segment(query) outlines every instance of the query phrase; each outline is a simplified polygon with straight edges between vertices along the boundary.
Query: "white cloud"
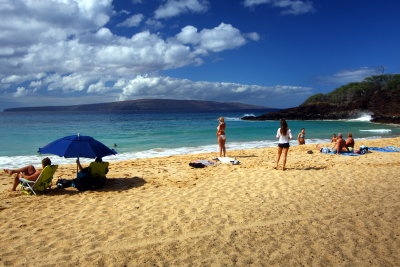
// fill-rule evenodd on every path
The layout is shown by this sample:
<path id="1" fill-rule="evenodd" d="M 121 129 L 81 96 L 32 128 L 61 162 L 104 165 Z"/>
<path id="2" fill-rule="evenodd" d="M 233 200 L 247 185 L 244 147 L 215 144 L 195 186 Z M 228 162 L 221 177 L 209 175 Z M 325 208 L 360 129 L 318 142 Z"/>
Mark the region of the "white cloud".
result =
<path id="1" fill-rule="evenodd" d="M 176 38 L 184 44 L 194 45 L 198 51 L 202 51 L 206 52 L 208 51 L 217 52 L 242 46 L 246 43 L 246 34 L 244 35 L 237 29 L 232 26 L 233 25 L 221 23 L 220 25 L 212 29 L 204 29 L 198 32 L 197 28 L 191 26 L 187 26 L 182 29 L 180 33 L 177 34 Z M 250 34 L 251 39 L 257 38 L 258 35 L 255 33 Z"/>
<path id="2" fill-rule="evenodd" d="M 131 16 L 121 23 L 117 24 L 118 27 L 135 27 L 139 26 L 142 21 L 143 21 L 144 17 L 144 15 L 142 14 L 136 14 L 132 16 Z"/>
<path id="3" fill-rule="evenodd" d="M 283 8 L 282 14 L 289 14 L 296 15 L 314 12 L 315 10 L 311 1 L 297 0 L 244 0 L 244 2 L 243 3 L 245 7 L 253 7 L 262 4 L 269 4 L 275 7 Z"/>
<path id="4" fill-rule="evenodd" d="M 121 90 L 119 100 L 123 100 L 141 98 L 146 98 L 150 97 L 154 98 L 187 99 L 212 100 L 228 102 L 231 101 L 238 101 L 253 102 L 257 98 L 259 102 L 266 101 L 277 96 L 288 96 L 309 95 L 312 89 L 308 87 L 282 85 L 272 86 L 263 86 L 221 82 L 192 81 L 187 79 L 180 79 L 169 77 L 158 76 L 156 77 L 139 75 L 135 78 L 130 80 L 122 80 L 117 82 L 112 89 L 116 89 Z"/>
<path id="5" fill-rule="evenodd" d="M 14 97 L 22 97 L 27 95 L 28 94 L 28 90 L 27 90 L 23 87 L 18 87 L 16 92 L 14 93 Z"/>
<path id="6" fill-rule="evenodd" d="M 163 70 L 174 69 L 184 66 L 201 64 L 207 55 L 241 47 L 249 41 L 259 40 L 258 33 L 243 33 L 232 25 L 223 23 L 213 28 L 199 29 L 190 25 L 182 28 L 175 36 L 166 36 L 148 31 L 138 32 L 128 37 L 118 36 L 106 26 L 113 11 L 112 0 L 39 0 L 35 1 L 17 0 L 2 1 L 0 4 L 0 89 L 6 91 L 11 96 L 31 95 L 47 90 L 53 95 L 59 91 L 67 93 L 74 92 L 86 92 L 90 94 L 120 94 L 121 99 L 130 96 L 136 96 L 135 90 L 146 97 L 154 97 L 161 95 L 179 97 L 179 92 L 183 92 L 189 98 L 190 96 L 207 98 L 202 85 L 206 84 L 212 88 L 221 89 L 212 94 L 215 99 L 226 89 L 228 93 L 236 95 L 257 87 L 227 85 L 222 83 L 217 84 L 196 83 L 189 81 L 163 77 L 157 79 L 153 77 L 152 81 L 166 90 L 160 92 L 153 88 L 148 88 L 149 95 L 143 91 L 151 79 L 139 75 L 145 73 L 156 73 Z M 202 12 L 207 9 L 208 1 L 167 1 L 163 7 L 172 6 L 178 7 L 178 13 L 193 12 Z M 144 18 L 135 14 L 126 25 L 134 25 L 134 16 L 141 24 Z M 169 88 L 174 88 L 170 95 Z M 151 96 L 152 91 L 157 95 Z M 160 23 L 156 19 L 153 23 Z M 172 87 L 168 84 L 177 85 Z M 132 78 L 137 76 L 142 78 Z"/>
<path id="7" fill-rule="evenodd" d="M 90 36 L 84 34 L 81 39 L 76 38 L 61 40 L 51 43 L 39 42 L 29 46 L 22 56 L 10 57 L 0 59 L 5 64 L 0 64 L 0 76 L 2 83 L 20 83 L 33 80 L 38 74 L 49 73 L 55 73 L 61 76 L 82 76 L 95 80 L 105 76 L 114 76 L 116 80 L 121 77 L 134 75 L 142 73 L 176 68 L 188 65 L 200 64 L 203 60 L 202 56 L 242 46 L 255 37 L 249 38 L 230 24 L 222 23 L 215 28 L 198 31 L 195 27 L 191 26 L 184 27 L 175 37 L 164 39 L 159 36 L 148 31 L 140 32 L 129 38 L 113 35 L 108 28 L 102 27 Z M 61 79 L 52 83 L 49 89 L 53 90 L 66 86 L 71 90 L 84 90 L 81 82 L 74 85 L 65 85 Z"/>
<path id="8" fill-rule="evenodd" d="M 318 77 L 318 80 L 323 83 L 332 84 L 344 85 L 351 82 L 358 82 L 362 81 L 366 77 L 379 74 L 382 70 L 381 67 L 362 67 L 362 68 L 351 70 L 343 70 L 334 74 L 330 76 L 324 76 Z"/>
<path id="9" fill-rule="evenodd" d="M 180 14 L 189 13 L 202 13 L 208 10 L 208 1 L 204 0 L 168 0 L 167 3 L 159 7 L 155 12 L 154 18 L 159 19 L 164 19 L 180 15 Z"/>

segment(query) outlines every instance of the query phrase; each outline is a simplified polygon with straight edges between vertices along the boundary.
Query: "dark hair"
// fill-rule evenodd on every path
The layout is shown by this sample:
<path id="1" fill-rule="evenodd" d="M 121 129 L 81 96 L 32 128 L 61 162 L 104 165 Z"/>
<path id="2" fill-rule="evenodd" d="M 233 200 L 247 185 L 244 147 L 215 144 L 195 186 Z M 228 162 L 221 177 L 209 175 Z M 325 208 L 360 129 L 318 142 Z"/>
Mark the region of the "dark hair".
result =
<path id="1" fill-rule="evenodd" d="M 42 166 L 45 167 L 49 165 L 51 165 L 51 160 L 47 157 L 43 159 L 42 162 Z"/>
<path id="2" fill-rule="evenodd" d="M 281 119 L 280 122 L 280 131 L 281 135 L 286 136 L 287 134 L 288 129 L 288 125 L 286 121 L 283 119 Z"/>
<path id="3" fill-rule="evenodd" d="M 102 162 L 102 158 L 101 157 L 97 157 L 95 160 L 95 162 Z"/>
<path id="4" fill-rule="evenodd" d="M 348 133 L 348 137 L 352 137 L 352 133 Z"/>

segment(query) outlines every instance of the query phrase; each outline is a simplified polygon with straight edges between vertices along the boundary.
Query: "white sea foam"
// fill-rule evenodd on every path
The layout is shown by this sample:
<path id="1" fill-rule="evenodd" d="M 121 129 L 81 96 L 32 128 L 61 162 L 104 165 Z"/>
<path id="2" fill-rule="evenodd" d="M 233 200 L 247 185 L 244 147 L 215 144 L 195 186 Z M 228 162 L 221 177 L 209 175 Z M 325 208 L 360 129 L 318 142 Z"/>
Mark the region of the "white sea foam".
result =
<path id="1" fill-rule="evenodd" d="M 230 117 L 225 117 L 225 121 L 240 121 L 240 118 Z"/>
<path id="2" fill-rule="evenodd" d="M 366 132 L 370 132 L 383 133 L 387 133 L 393 131 L 390 129 L 369 129 L 367 130 L 361 130 L 359 131 Z"/>
<path id="3" fill-rule="evenodd" d="M 362 113 L 360 117 L 358 118 L 347 120 L 350 121 L 359 121 L 368 122 L 372 120 L 372 115 L 367 113 Z"/>
<path id="4" fill-rule="evenodd" d="M 217 153 L 218 149 L 218 144 L 213 144 L 211 145 L 206 145 L 194 147 L 166 148 L 156 148 L 144 151 L 126 152 L 115 155 L 104 157 L 103 160 L 108 162 L 128 160 L 142 158 L 148 158 L 163 157 L 177 155 L 208 153 Z M 32 164 L 36 167 L 41 167 L 41 161 L 44 155 L 32 155 L 28 156 L 0 156 L 0 169 L 7 168 L 12 169 Z M 277 147 L 277 140 L 264 140 L 262 141 L 234 142 L 227 142 L 227 151 L 234 150 L 253 149 L 269 147 Z M 53 164 L 75 164 L 77 158 L 72 158 L 68 159 L 51 155 L 46 155 L 51 159 Z M 307 144 L 311 144 L 330 143 L 330 139 L 306 139 Z M 366 138 L 357 138 L 357 142 L 370 139 L 382 138 L 382 136 L 374 136 Z M 81 158 L 81 163 L 87 164 L 93 161 L 93 159 Z M 293 146 L 297 145 L 297 140 L 293 140 L 289 143 Z M 376 129 L 379 130 L 387 130 L 385 129 Z M 373 130 L 364 130 L 367 131 L 375 131 Z"/>

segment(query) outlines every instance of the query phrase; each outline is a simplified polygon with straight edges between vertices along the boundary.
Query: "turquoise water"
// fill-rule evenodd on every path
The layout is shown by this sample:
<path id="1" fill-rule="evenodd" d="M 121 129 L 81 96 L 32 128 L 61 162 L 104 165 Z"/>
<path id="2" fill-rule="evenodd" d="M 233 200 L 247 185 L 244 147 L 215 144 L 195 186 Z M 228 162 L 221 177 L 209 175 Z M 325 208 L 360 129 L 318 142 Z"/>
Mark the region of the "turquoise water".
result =
<path id="1" fill-rule="evenodd" d="M 35 153 L 39 148 L 58 138 L 79 133 L 83 135 L 89 135 L 111 147 L 115 144 L 119 155 L 107 157 L 108 161 L 136 158 L 217 151 L 216 135 L 217 118 L 221 116 L 226 117 L 227 127 L 227 150 L 276 146 L 276 132 L 280 122 L 275 121 L 253 122 L 239 120 L 246 114 L 242 113 L 196 113 L 174 114 L 16 114 L 0 113 L 0 168 L 9 168 L 26 164 L 34 164 L 38 165 L 42 156 Z M 295 137 L 302 127 L 306 128 L 306 143 L 313 143 L 327 142 L 333 133 L 341 132 L 345 134 L 352 131 L 355 140 L 396 136 L 400 135 L 400 127 L 393 125 L 375 124 L 369 122 L 367 116 L 359 120 L 327 121 L 287 121 Z M 51 155 L 51 159 L 59 164 L 66 163 L 72 163 L 73 159 L 65 159 Z M 298 144 L 294 139 L 292 145 Z"/>

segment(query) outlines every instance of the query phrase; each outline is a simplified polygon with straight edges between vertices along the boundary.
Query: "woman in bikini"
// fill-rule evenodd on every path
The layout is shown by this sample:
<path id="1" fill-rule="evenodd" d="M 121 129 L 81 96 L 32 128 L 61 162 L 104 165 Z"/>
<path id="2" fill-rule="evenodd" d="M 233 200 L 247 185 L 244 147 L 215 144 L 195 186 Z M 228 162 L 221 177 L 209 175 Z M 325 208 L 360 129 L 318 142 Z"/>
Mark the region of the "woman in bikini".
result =
<path id="1" fill-rule="evenodd" d="M 352 138 L 352 133 L 348 133 L 348 137 L 346 141 L 346 145 L 349 151 L 352 152 L 354 151 L 354 147 L 355 143 L 353 137 Z"/>
<path id="2" fill-rule="evenodd" d="M 219 120 L 219 124 L 217 128 L 217 133 L 216 133 L 219 146 L 219 156 L 221 157 L 225 157 L 226 155 L 226 150 L 225 146 L 226 140 L 225 130 L 226 128 L 226 124 L 223 117 L 221 117 L 217 120 Z"/>
<path id="3" fill-rule="evenodd" d="M 299 133 L 297 138 L 299 146 L 300 145 L 304 145 L 305 143 L 305 128 L 302 128 L 300 133 Z"/>

